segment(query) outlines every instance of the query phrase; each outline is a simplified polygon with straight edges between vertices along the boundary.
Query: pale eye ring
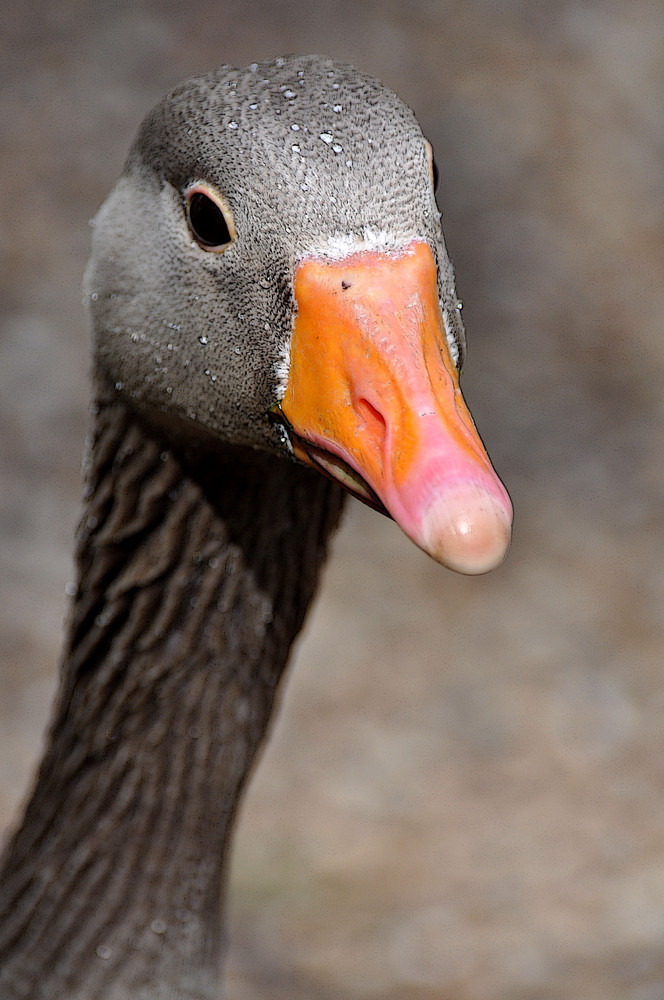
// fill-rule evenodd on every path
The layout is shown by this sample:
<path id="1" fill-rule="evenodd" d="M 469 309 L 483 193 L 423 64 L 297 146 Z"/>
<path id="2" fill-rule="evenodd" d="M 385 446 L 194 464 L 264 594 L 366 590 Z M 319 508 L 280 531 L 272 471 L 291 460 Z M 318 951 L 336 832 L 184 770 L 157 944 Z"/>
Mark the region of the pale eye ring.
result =
<path id="1" fill-rule="evenodd" d="M 187 221 L 190 231 L 201 248 L 209 252 L 221 253 L 232 244 L 236 236 L 232 213 L 225 200 L 211 186 L 198 182 L 187 189 L 185 196 L 185 205 Z"/>

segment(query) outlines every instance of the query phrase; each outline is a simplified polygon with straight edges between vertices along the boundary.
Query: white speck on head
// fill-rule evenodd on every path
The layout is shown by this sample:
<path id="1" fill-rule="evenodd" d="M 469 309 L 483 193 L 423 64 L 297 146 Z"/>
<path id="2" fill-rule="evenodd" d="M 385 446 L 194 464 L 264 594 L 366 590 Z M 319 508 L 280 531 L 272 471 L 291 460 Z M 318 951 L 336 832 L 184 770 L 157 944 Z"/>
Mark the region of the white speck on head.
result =
<path id="1" fill-rule="evenodd" d="M 392 253 L 403 251 L 412 241 L 418 238 L 416 234 L 409 232 L 394 232 L 366 227 L 361 234 L 339 233 L 330 236 L 325 242 L 310 248 L 307 256 L 317 256 L 337 260 L 358 253 L 367 251 Z"/>
<path id="2" fill-rule="evenodd" d="M 443 308 L 442 310 L 444 326 L 450 351 L 454 364 L 458 366 L 459 360 L 459 347 L 452 333 L 453 325 L 450 321 L 447 309 Z"/>
<path id="3" fill-rule="evenodd" d="M 331 144 L 333 140 L 333 136 L 329 133 L 321 133 L 319 136 L 320 139 L 327 144 Z"/>
<path id="4" fill-rule="evenodd" d="M 275 392 L 277 400 L 280 401 L 284 398 L 287 386 L 290 368 L 290 338 L 287 342 L 283 342 L 279 348 L 279 356 L 275 366 L 275 373 L 276 385 Z"/>

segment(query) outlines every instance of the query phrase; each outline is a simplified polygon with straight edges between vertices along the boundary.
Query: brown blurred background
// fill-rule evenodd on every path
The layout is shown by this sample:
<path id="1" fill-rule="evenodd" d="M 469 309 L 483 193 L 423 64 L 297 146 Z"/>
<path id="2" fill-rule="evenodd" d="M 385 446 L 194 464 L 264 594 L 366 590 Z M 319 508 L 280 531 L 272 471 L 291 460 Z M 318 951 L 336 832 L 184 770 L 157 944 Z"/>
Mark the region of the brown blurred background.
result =
<path id="1" fill-rule="evenodd" d="M 1 461 L 0 526 L 0 827 L 10 822 L 36 759 L 54 685 L 80 487 L 79 463 L 86 427 L 88 344 L 79 288 L 88 249 L 88 223 L 118 174 L 138 122 L 165 90 L 181 79 L 227 61 L 237 65 L 293 51 L 322 51 L 379 76 L 413 106 L 436 150 L 447 241 L 456 265 L 469 341 L 464 390 L 492 456 L 513 497 L 517 516 L 513 548 L 506 567 L 483 579 L 461 579 L 433 564 L 381 517 L 352 503 L 284 693 L 282 711 L 243 810 L 233 864 L 229 1000 L 577 1000 L 662 1000 L 664 996 L 664 549 L 662 536 L 664 481 L 664 10 L 660 0 L 433 0 L 287 3 L 283 0 L 111 2 L 25 0 L 3 16 L 0 35 L 1 253 L 0 405 Z"/>

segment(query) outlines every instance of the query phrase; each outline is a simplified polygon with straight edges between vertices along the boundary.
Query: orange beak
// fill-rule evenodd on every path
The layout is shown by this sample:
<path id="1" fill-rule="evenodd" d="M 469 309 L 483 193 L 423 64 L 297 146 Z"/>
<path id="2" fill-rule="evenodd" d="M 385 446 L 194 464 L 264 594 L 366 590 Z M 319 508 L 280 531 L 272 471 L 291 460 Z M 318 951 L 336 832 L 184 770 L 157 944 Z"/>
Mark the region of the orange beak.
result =
<path id="1" fill-rule="evenodd" d="M 456 367 L 449 352 L 438 299 L 436 266 L 429 245 L 416 240 L 400 253 L 361 252 L 339 261 L 308 259 L 297 265 L 294 282 L 297 312 L 292 338 L 289 372 L 285 395 L 272 414 L 286 425 L 297 457 L 322 469 L 367 503 L 391 515 L 413 541 L 434 558 L 455 571 L 472 574 L 484 573 L 502 563 L 510 544 L 512 509 L 508 494 L 493 469 L 462 396 Z"/>

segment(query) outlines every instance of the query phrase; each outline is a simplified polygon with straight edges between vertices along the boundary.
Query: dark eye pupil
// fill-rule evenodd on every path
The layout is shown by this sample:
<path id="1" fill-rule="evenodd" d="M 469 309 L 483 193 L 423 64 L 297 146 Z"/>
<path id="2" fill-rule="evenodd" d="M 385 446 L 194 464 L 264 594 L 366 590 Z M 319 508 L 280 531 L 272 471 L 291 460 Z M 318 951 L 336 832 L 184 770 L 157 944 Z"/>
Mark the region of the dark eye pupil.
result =
<path id="1" fill-rule="evenodd" d="M 435 159 L 432 158 L 433 187 L 434 193 L 437 192 L 438 187 L 439 183 L 439 171 Z"/>
<path id="2" fill-rule="evenodd" d="M 217 247 L 231 242 L 231 235 L 222 211 L 211 199 L 201 192 L 194 192 L 189 201 L 189 221 L 193 232 L 199 242 L 204 246 Z"/>

